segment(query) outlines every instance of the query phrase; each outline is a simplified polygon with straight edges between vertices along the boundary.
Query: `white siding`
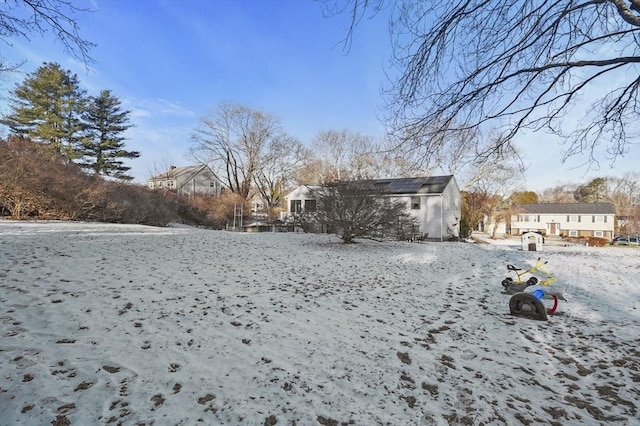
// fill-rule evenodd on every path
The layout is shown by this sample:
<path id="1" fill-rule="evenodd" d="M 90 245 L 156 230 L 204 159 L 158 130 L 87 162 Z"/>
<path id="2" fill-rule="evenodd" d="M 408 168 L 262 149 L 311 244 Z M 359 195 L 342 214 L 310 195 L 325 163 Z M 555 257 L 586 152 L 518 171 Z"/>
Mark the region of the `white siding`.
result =
<path id="1" fill-rule="evenodd" d="M 459 190 L 453 178 L 441 194 L 418 194 L 394 197 L 405 202 L 408 210 L 418 221 L 420 233 L 427 234 L 429 238 L 446 238 L 459 236 L 459 222 L 461 215 L 461 199 Z M 411 199 L 414 197 L 420 197 L 420 210 L 411 209 Z"/>
<path id="2" fill-rule="evenodd" d="M 420 194 L 390 195 L 394 200 L 398 200 L 405 203 L 408 212 L 416 218 L 419 226 L 418 232 L 424 234 L 428 234 L 428 238 L 439 239 L 459 236 L 459 223 L 461 215 L 461 198 L 459 189 L 455 179 L 451 178 L 448 185 L 444 190 L 442 194 Z M 291 202 L 295 200 L 302 200 L 302 204 L 311 197 L 309 187 L 302 185 L 286 195 L 287 205 L 287 211 L 281 214 L 281 219 L 284 220 L 291 215 L 290 210 Z M 420 209 L 412 209 L 412 198 L 420 198 Z"/>
<path id="3" fill-rule="evenodd" d="M 557 230 L 556 234 L 561 234 L 566 235 L 571 231 L 576 231 L 580 233 L 592 233 L 598 231 L 614 233 L 614 214 L 601 215 L 585 214 L 528 214 L 524 213 L 517 215 L 513 215 L 511 228 L 514 233 L 521 234 L 528 231 L 536 231 L 543 232 L 547 234 L 551 233 L 551 224 L 555 224 Z M 525 217 L 530 220 L 524 222 Z M 594 216 L 598 216 L 595 221 Z"/>
<path id="4" fill-rule="evenodd" d="M 444 237 L 459 237 L 459 224 L 461 216 L 461 197 L 459 188 L 454 178 L 452 178 L 442 194 L 443 200 L 443 208 L 444 216 L 443 220 L 444 224 Z"/>

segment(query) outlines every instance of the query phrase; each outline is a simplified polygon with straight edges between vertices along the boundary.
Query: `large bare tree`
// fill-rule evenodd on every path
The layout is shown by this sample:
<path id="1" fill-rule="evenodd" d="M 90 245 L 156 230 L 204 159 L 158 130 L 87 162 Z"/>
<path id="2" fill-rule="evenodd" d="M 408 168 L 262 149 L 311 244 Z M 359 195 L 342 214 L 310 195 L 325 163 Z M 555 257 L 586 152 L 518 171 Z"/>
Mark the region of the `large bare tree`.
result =
<path id="1" fill-rule="evenodd" d="M 383 163 L 387 168 L 387 176 L 413 176 L 420 175 L 453 174 L 464 189 L 469 189 L 477 180 L 485 178 L 506 165 L 521 174 L 524 168 L 517 149 L 513 148 L 506 152 L 498 148 L 501 142 L 498 136 L 491 132 L 483 136 L 472 128 L 452 135 L 425 135 L 418 131 L 405 133 L 399 137 L 388 139 L 382 152 L 384 159 Z"/>
<path id="2" fill-rule="evenodd" d="M 222 103 L 207 116 L 201 118 L 201 123 L 192 136 L 194 144 L 191 152 L 195 159 L 203 164 L 207 164 L 228 189 L 246 200 L 257 190 L 271 206 L 276 205 L 284 184 L 297 166 L 302 148 L 299 141 L 286 135 L 278 118 L 246 106 L 235 103 Z"/>
<path id="3" fill-rule="evenodd" d="M 29 40 L 36 34 L 42 35 L 51 34 L 60 42 L 67 53 L 86 64 L 92 63 L 93 59 L 90 55 L 90 51 L 95 45 L 81 37 L 77 20 L 78 14 L 92 12 L 87 8 L 79 6 L 74 0 L 5 0 L 0 3 L 0 40 L 6 45 L 11 45 L 11 40 L 17 38 Z M 0 56 L 0 71 L 15 70 L 16 64 L 6 64 Z"/>
<path id="4" fill-rule="evenodd" d="M 368 179 L 377 177 L 381 169 L 380 163 L 383 158 L 379 148 L 372 137 L 348 129 L 334 130 L 321 130 L 314 138 L 312 142 L 312 150 L 314 157 L 307 162 L 299 177 L 300 183 L 309 184 L 320 184 L 347 180 Z"/>
<path id="5" fill-rule="evenodd" d="M 640 172 L 631 172 L 619 177 L 610 177 L 606 178 L 607 192 L 607 201 L 614 203 L 616 214 L 624 219 L 620 225 L 622 225 L 620 229 L 621 233 L 628 234 L 640 234 Z"/>
<path id="6" fill-rule="evenodd" d="M 640 86 L 640 0 L 467 0 L 445 1 L 389 0 L 324 0 L 328 13 L 348 14 L 351 25 L 346 40 L 347 47 L 360 20 L 381 13 L 389 14 L 392 49 L 392 69 L 389 73 L 391 84 L 387 95 L 390 124 L 397 133 L 413 142 L 418 135 L 424 142 L 422 149 L 431 150 L 448 139 L 444 136 L 474 129 L 498 128 L 500 144 L 489 146 L 491 150 L 509 148 L 524 129 L 548 130 L 564 139 L 564 159 L 580 153 L 591 166 L 606 159 L 612 162 L 633 150 L 640 132 L 638 90 Z M 577 120 L 567 116 L 570 112 L 583 119 Z"/>
<path id="7" fill-rule="evenodd" d="M 256 190 L 266 204 L 267 209 L 269 209 L 280 206 L 284 199 L 285 191 L 291 184 L 298 171 L 306 162 L 310 155 L 309 150 L 305 148 L 299 140 L 286 134 L 282 134 L 271 139 L 266 146 L 259 159 L 259 165 L 255 174 L 254 180 Z"/>

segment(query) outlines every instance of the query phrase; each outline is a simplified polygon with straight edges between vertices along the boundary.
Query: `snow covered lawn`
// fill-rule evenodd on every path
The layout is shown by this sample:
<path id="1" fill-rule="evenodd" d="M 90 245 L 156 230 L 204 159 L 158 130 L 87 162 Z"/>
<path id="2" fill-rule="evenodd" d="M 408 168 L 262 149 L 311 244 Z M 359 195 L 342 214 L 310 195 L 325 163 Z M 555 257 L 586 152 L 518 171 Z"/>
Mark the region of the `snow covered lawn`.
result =
<path id="1" fill-rule="evenodd" d="M 247 234 L 192 229 L 80 223 L 0 221 L 0 423 L 4 425 L 193 425 L 397 425 L 638 424 L 640 400 L 640 248 L 547 247 L 541 252 L 524 252 L 515 246 L 461 243 L 380 243 L 367 241 L 345 246 L 334 236 L 277 233 Z M 512 317 L 500 281 L 509 274 L 505 265 L 530 266 L 541 255 L 570 298 L 547 323 Z"/>

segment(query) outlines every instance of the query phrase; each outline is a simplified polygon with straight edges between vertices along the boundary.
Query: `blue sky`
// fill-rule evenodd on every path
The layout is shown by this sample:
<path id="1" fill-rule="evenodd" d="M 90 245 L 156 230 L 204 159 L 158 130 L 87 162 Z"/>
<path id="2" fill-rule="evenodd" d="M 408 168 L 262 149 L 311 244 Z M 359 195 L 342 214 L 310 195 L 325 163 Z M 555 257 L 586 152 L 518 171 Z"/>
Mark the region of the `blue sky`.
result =
<path id="1" fill-rule="evenodd" d="M 22 75 L 4 76 L 1 84 L 3 104 L 9 90 L 44 62 L 57 62 L 78 75 L 83 87 L 93 96 L 103 89 L 108 89 L 121 99 L 125 108 L 131 110 L 131 120 L 135 127 L 128 132 L 127 149 L 141 151 L 142 157 L 129 163 L 136 182 L 143 182 L 152 174 L 163 171 L 170 165 L 187 165 L 191 134 L 198 125 L 199 118 L 225 100 L 238 102 L 278 116 L 288 133 L 307 143 L 321 130 L 346 128 L 376 137 L 383 137 L 385 127 L 378 120 L 382 103 L 380 89 L 386 80 L 384 69 L 390 54 L 387 23 L 384 19 L 363 20 L 357 30 L 350 49 L 346 51 L 341 43 L 346 34 L 348 15 L 324 18 L 321 4 L 308 0 L 77 0 L 78 4 L 94 9 L 96 13 L 77 15 L 82 36 L 98 45 L 91 53 L 96 62 L 89 69 L 65 54 L 60 44 L 50 39 L 35 36 L 30 40 L 12 40 L 13 46 L 2 46 L 2 57 L 14 61 L 26 60 Z M 605 163 L 600 171 L 572 170 L 579 160 L 562 166 L 559 160 L 561 149 L 553 139 L 544 135 L 529 135 L 521 138 L 524 153 L 530 166 L 527 176 L 527 189 L 538 190 L 568 182 L 581 182 L 597 176 L 622 175 L 625 171 L 640 170 L 640 153 L 637 149 L 611 169 Z"/>

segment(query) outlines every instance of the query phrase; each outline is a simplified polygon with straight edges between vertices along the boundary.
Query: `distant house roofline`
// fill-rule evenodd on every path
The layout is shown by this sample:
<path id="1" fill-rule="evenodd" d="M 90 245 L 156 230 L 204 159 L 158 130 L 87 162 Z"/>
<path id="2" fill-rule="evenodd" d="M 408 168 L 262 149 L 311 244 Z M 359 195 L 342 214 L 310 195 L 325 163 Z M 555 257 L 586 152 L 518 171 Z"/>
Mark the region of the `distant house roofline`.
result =
<path id="1" fill-rule="evenodd" d="M 540 214 L 615 214 L 615 206 L 611 203 L 536 203 L 534 204 L 523 204 L 517 205 L 517 208 L 525 213 Z"/>
<path id="2" fill-rule="evenodd" d="M 394 195 L 421 194 L 442 194 L 453 179 L 453 175 L 446 175 L 442 176 L 437 176 L 402 178 L 394 178 L 374 179 L 354 181 L 349 182 L 357 182 L 366 185 L 370 185 L 385 194 Z M 300 187 L 315 188 L 321 187 L 319 185 L 301 185 L 284 197 L 287 198 Z"/>
<path id="3" fill-rule="evenodd" d="M 210 168 L 206 165 L 184 166 L 179 167 L 172 165 L 168 171 L 159 174 L 152 177 L 148 179 L 149 181 L 154 180 L 166 179 L 171 178 L 175 178 L 178 176 L 188 173 L 196 174 L 206 168 Z"/>

